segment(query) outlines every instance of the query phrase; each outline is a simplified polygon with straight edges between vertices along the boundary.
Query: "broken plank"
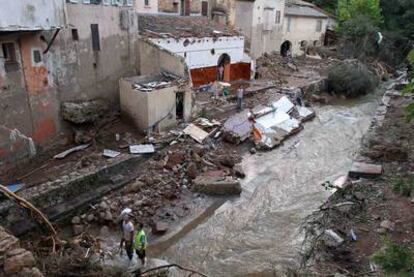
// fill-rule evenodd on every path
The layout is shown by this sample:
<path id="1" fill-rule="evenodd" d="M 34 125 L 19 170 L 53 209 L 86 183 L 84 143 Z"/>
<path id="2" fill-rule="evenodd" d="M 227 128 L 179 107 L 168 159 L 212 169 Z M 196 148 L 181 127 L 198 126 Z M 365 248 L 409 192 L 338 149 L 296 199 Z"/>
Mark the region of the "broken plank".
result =
<path id="1" fill-rule="evenodd" d="M 69 155 L 70 154 L 79 151 L 81 151 L 89 147 L 91 145 L 89 144 L 83 144 L 69 149 L 54 156 L 54 159 L 62 159 Z"/>
<path id="2" fill-rule="evenodd" d="M 205 132 L 205 131 L 198 127 L 193 124 L 189 124 L 183 131 L 183 132 L 191 137 L 196 141 L 201 144 L 204 142 L 205 138 L 209 137 L 209 133 Z"/>
<path id="3" fill-rule="evenodd" d="M 140 145 L 133 145 L 129 146 L 130 153 L 133 154 L 145 154 L 154 153 L 155 151 L 153 144 L 142 144 Z"/>

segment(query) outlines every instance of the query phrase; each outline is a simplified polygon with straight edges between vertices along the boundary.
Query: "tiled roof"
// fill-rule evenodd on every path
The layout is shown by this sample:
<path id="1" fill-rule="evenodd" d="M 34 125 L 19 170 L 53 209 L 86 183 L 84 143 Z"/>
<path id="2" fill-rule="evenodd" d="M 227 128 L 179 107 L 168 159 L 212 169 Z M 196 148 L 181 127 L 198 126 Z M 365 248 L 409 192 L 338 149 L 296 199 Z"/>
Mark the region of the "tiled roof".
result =
<path id="1" fill-rule="evenodd" d="M 289 0 L 286 2 L 285 9 L 285 14 L 288 15 L 310 17 L 327 18 L 328 16 L 324 13 L 320 12 L 318 8 L 313 8 L 316 7 L 312 4 L 304 1 L 298 0 Z"/>
<path id="2" fill-rule="evenodd" d="M 235 30 L 224 25 L 211 21 L 207 17 L 197 16 L 187 16 L 165 15 L 158 15 L 138 14 L 138 26 L 140 34 L 145 37 L 156 38 L 164 38 L 203 37 L 235 36 L 239 36 L 242 35 Z"/>

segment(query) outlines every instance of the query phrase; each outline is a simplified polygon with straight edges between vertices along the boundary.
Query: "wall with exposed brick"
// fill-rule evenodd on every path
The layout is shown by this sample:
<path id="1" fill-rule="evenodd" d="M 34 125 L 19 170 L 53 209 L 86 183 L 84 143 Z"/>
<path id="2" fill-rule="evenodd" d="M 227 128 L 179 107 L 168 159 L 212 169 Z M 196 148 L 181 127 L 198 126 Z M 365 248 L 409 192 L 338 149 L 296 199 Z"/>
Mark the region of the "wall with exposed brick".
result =
<path id="1" fill-rule="evenodd" d="M 138 38 L 137 25 L 137 17 L 133 8 L 98 5 L 67 4 L 68 21 L 71 27 L 61 31 L 51 51 L 56 56 L 53 77 L 55 82 L 59 88 L 60 97 L 61 101 L 88 100 L 96 98 L 103 98 L 109 101 L 115 108 L 119 108 L 118 82 L 121 77 L 136 75 L 136 43 Z M 93 50 L 91 24 L 98 24 L 100 48 L 99 50 Z M 73 36 L 73 32 L 77 32 L 77 38 Z"/>
<path id="2" fill-rule="evenodd" d="M 14 47 L 15 57 L 14 62 L 6 61 L 6 53 L 0 53 L 0 75 L 2 79 L 2 84 L 0 87 L 0 124 L 0 166 L 37 153 L 39 149 L 46 147 L 53 138 L 57 136 L 59 128 L 57 91 L 55 87 L 51 86 L 49 73 L 48 62 L 49 56 L 42 54 L 48 45 L 41 39 L 41 35 L 47 36 L 49 32 L 30 32 L 32 33 L 17 34 L 1 37 L 0 44 L 9 43 L 13 43 Z M 37 63 L 34 62 L 34 51 L 38 51 L 38 58 Z"/>
<path id="3" fill-rule="evenodd" d="M 133 7 L 125 7 L 98 5 L 73 4 L 67 3 L 66 8 L 69 27 L 61 30 L 47 53 L 43 54 L 56 31 L 34 31 L 22 33 L 0 33 L 0 43 L 13 43 L 15 51 L 15 62 L 7 61 L 6 53 L 0 48 L 0 167 L 38 153 L 43 149 L 52 145 L 56 137 L 67 130 L 59 114 L 61 102 L 66 101 L 88 100 L 98 98 L 105 98 L 115 110 L 119 109 L 119 103 L 118 82 L 121 77 L 136 75 L 137 61 L 136 45 L 138 37 L 137 26 L 137 17 Z M 100 48 L 93 50 L 91 24 L 98 24 Z"/>
<path id="4" fill-rule="evenodd" d="M 201 14 L 201 4 L 202 0 L 159 0 L 158 3 L 158 10 L 159 12 L 166 13 L 181 14 L 183 4 L 185 7 L 189 6 L 189 12 L 192 14 Z"/>

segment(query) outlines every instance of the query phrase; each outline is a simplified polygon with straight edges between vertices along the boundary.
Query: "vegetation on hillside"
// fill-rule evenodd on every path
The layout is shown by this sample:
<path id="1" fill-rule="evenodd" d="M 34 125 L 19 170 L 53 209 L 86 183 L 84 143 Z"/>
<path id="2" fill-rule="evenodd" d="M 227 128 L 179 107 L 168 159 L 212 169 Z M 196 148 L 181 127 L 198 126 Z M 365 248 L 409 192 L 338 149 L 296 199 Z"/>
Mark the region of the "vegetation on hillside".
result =
<path id="1" fill-rule="evenodd" d="M 386 239 L 383 246 L 380 250 L 376 251 L 372 257 L 373 261 L 378 264 L 387 275 L 393 274 L 396 276 L 411 276 L 414 272 L 414 255 L 411 250 L 407 247 L 400 245 L 394 243 Z"/>

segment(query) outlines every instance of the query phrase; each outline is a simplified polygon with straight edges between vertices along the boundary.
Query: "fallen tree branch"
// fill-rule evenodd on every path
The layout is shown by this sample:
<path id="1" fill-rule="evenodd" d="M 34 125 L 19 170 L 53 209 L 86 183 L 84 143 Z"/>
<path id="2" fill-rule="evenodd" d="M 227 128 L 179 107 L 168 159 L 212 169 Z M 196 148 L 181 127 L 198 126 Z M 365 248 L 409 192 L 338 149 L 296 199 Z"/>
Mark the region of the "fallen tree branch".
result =
<path id="1" fill-rule="evenodd" d="M 53 226 L 47 218 L 42 212 L 29 202 L 25 199 L 17 195 L 11 191 L 6 187 L 2 185 L 0 185 L 0 191 L 2 191 L 6 196 L 12 200 L 16 201 L 17 204 L 22 207 L 30 210 L 33 212 L 40 218 L 42 223 L 44 223 L 53 237 L 57 237 L 57 232 Z"/>
<path id="2" fill-rule="evenodd" d="M 168 264 L 170 265 L 165 265 L 149 269 L 143 272 L 140 272 L 140 269 L 134 271 L 131 273 L 135 273 L 137 277 L 143 276 L 151 272 L 158 270 L 164 269 L 168 269 L 174 267 L 176 267 L 180 269 L 181 270 L 189 272 L 192 274 L 197 274 L 204 277 L 208 277 L 208 276 L 204 274 L 199 272 L 182 266 L 177 264 Z"/>

